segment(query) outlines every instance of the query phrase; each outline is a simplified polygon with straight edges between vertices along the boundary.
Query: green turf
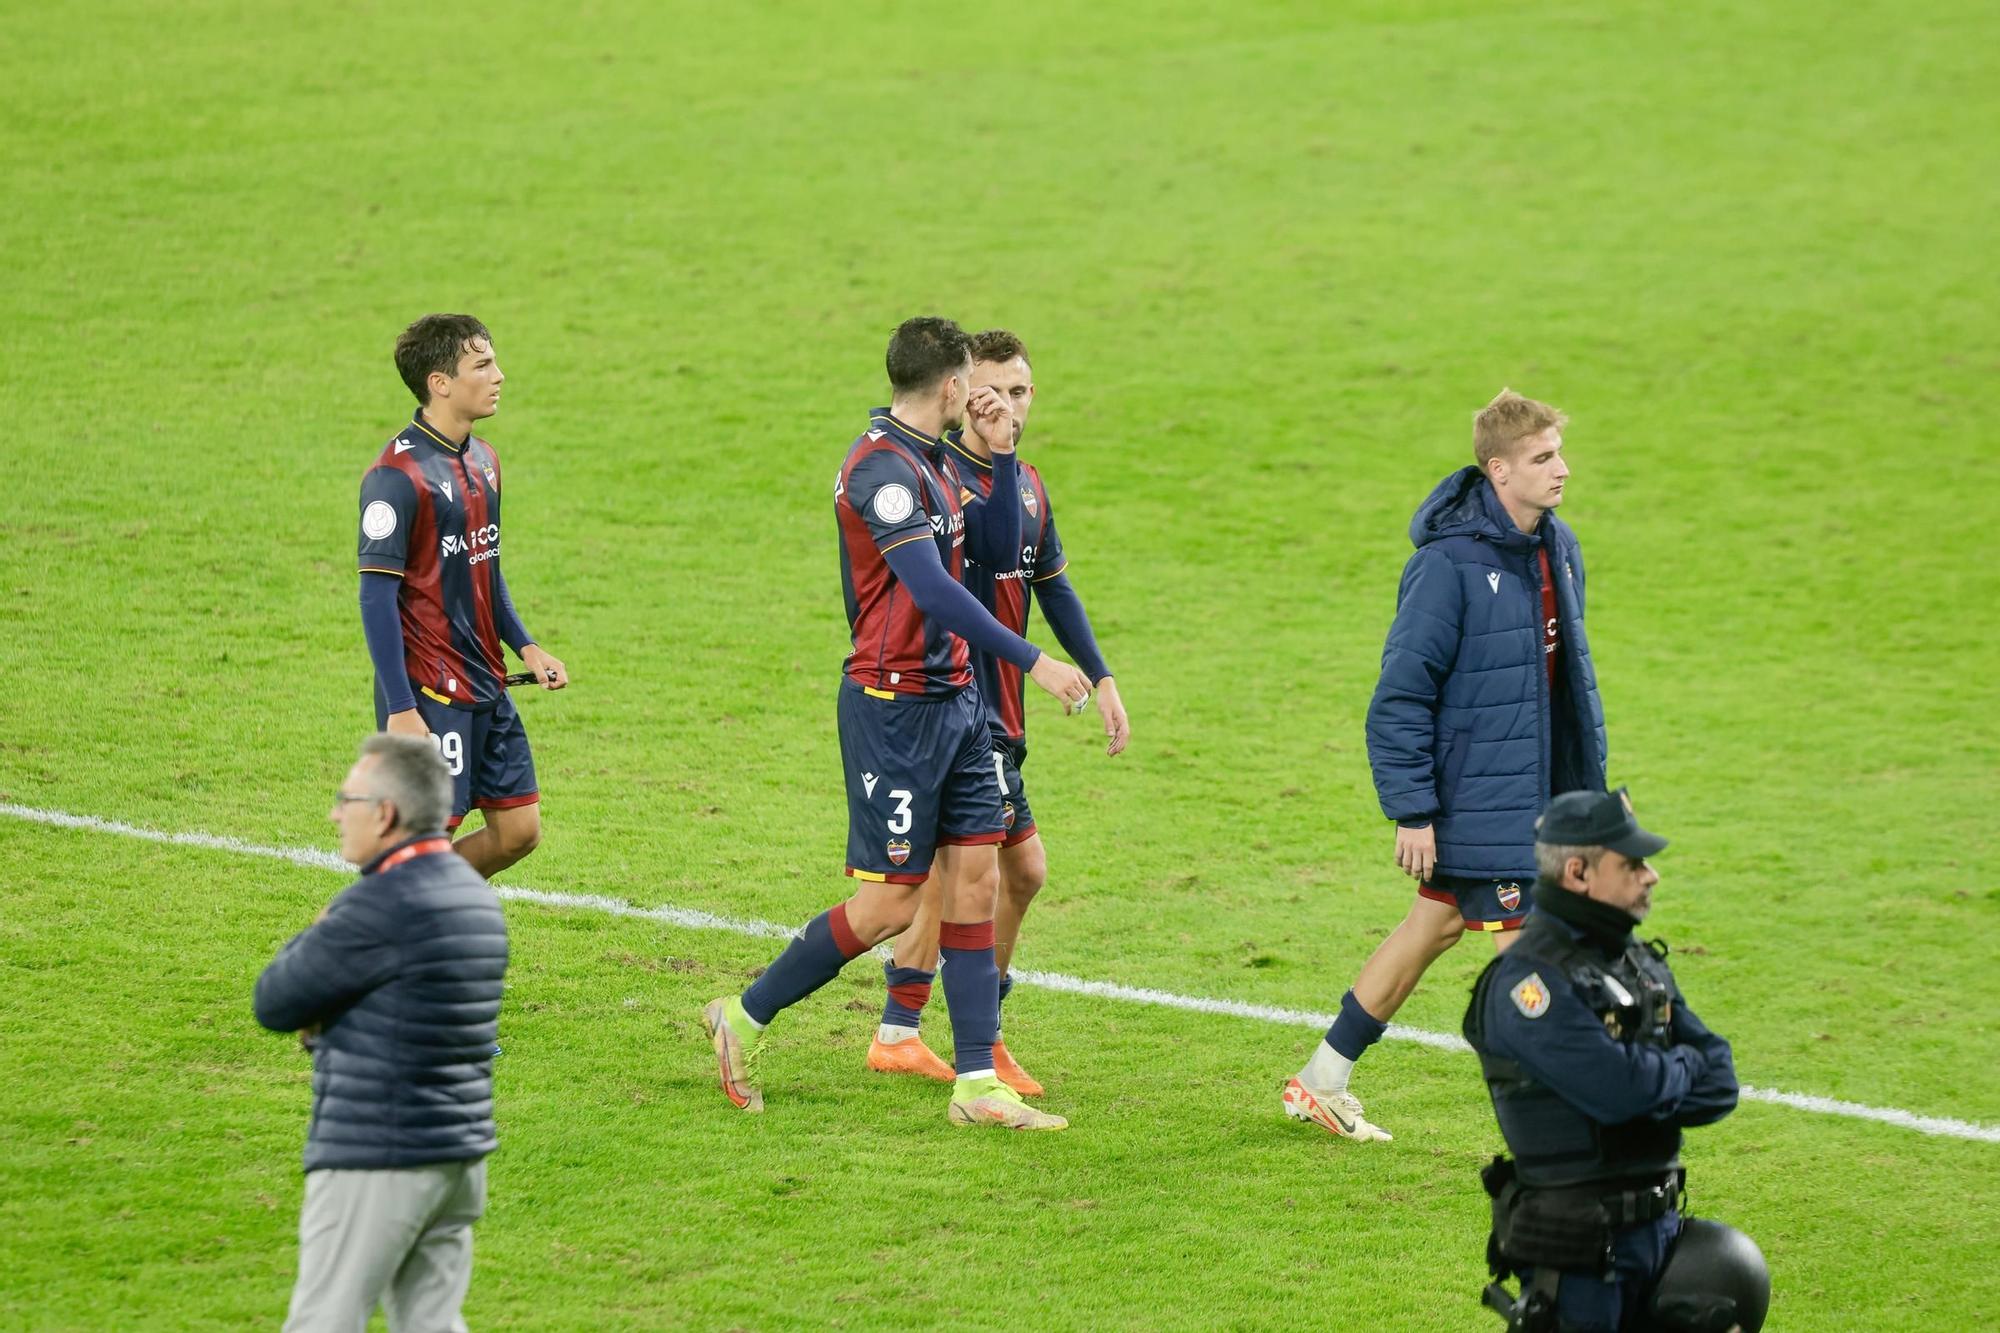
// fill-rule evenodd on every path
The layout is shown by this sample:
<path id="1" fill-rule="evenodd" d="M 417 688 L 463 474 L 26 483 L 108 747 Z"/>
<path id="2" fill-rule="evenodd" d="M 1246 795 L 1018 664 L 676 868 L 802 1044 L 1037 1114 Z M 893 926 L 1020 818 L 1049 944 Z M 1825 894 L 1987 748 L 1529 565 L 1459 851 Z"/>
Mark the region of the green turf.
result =
<path id="1" fill-rule="evenodd" d="M 1412 4 L 1075 6 L 1031 2 L 986 14 L 905 5 L 329 7 L 207 3 L 0 8 L 0 629 L 13 652 L 0 728 L 0 800 L 275 843 L 311 842 L 369 708 L 350 561 L 358 474 L 408 409 L 386 348 L 415 313 L 470 308 L 494 326 L 510 389 L 488 433 L 508 463 L 507 572 L 526 620 L 577 675 L 572 692 L 525 703 L 547 796 L 548 841 L 513 881 L 795 922 L 833 899 L 843 835 L 830 691 L 844 643 L 829 511 L 833 470 L 880 388 L 886 332 L 920 310 L 1017 328 L 1033 348 L 1041 397 L 1028 440 L 1136 727 L 1132 752 L 1107 762 L 1082 723 L 1035 710 L 1029 781 L 1053 863 L 1023 965 L 1215 996 L 1326 1009 L 1405 902 L 1366 773 L 1360 726 L 1415 502 L 1465 455 L 1468 414 L 1504 382 L 1563 405 L 1617 780 L 1673 839 L 1656 916 L 1689 993 L 1755 1084 L 1999 1123 L 1999 787 L 1995 396 L 2000 27 L 1989 6 Z M 1398 1143 L 1367 1153 L 1284 1133 L 1271 1094 L 1312 1033 L 1025 994 L 1014 1027 L 1077 1128 L 1052 1143 L 947 1137 L 935 1099 L 857 1076 L 868 976 L 790 1019 L 766 1122 L 738 1122 L 707 1091 L 691 1007 L 768 955 L 756 941 L 521 909 L 501 1090 L 505 1137 L 470 1310 L 478 1325 L 568 1326 L 957 1322 L 986 1310 L 1046 1325 L 1270 1324 L 1351 1309 L 1353 1327 L 1476 1326 L 1478 1161 L 1495 1136 L 1464 1058 L 1387 1046 L 1358 1085 Z M 287 1289 L 304 1064 L 249 1025 L 248 980 L 334 880 L 279 865 L 0 826 L 0 1322 L 74 1328 L 272 1321 Z M 1763 1239 L 1779 1280 L 1777 1328 L 1974 1327 L 1994 1302 L 1996 1149 L 1755 1105 L 1692 1140 L 1698 1196 Z M 1482 944 L 1442 962 L 1400 1018 L 1452 1027 Z"/>

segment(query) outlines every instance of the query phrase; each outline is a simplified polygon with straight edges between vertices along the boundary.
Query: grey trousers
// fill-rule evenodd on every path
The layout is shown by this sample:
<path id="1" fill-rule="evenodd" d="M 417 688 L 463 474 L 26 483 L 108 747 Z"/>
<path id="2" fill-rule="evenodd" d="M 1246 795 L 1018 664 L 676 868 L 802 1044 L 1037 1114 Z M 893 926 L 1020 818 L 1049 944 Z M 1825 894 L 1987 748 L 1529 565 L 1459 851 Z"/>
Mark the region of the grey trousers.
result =
<path id="1" fill-rule="evenodd" d="M 486 1210 L 486 1169 L 483 1160 L 398 1169 L 309 1171 L 300 1221 L 300 1264 L 284 1333 L 362 1333 L 379 1303 L 393 1333 L 467 1333 L 460 1311 L 469 1283 L 472 1259 L 472 1225 Z"/>

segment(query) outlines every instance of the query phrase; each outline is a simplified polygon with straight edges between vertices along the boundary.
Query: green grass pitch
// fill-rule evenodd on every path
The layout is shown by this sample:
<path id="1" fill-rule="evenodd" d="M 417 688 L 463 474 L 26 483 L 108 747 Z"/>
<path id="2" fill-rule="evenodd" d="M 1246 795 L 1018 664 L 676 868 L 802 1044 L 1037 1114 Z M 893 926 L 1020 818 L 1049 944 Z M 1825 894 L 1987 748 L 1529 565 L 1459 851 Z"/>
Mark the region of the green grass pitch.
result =
<path id="1" fill-rule="evenodd" d="M 508 882 L 795 923 L 845 891 L 831 690 L 845 646 L 829 508 L 835 467 L 882 391 L 881 348 L 899 318 L 934 311 L 1024 334 L 1042 394 L 1027 438 L 1136 728 L 1130 754 L 1107 761 L 1093 725 L 1034 707 L 1029 778 L 1053 867 L 1020 965 L 1194 995 L 1326 1010 L 1407 901 L 1368 779 L 1360 729 L 1416 501 L 1467 453 L 1469 413 L 1505 383 L 1564 406 L 1616 781 L 1672 839 L 1654 919 L 1690 996 L 1754 1085 L 2000 1125 L 2000 617 L 1996 212 L 2000 23 L 1990 5 L 1643 3 L 808 5 L 302 5 L 197 0 L 0 8 L 0 802 L 286 846 L 328 845 L 324 807 L 370 717 L 351 561 L 358 475 L 409 407 L 387 348 L 417 313 L 471 309 L 493 326 L 510 389 L 487 433 L 508 463 L 507 571 L 524 615 L 578 683 L 524 704 L 546 793 L 547 843 Z M 475 1328 L 1484 1328 L 1480 1163 L 1499 1141 L 1469 1058 L 1394 1041 L 1369 1056 L 1355 1086 L 1397 1142 L 1358 1150 L 1283 1122 L 1276 1087 L 1317 1039 L 1313 1030 L 1023 988 L 1007 1031 L 1073 1129 L 1035 1138 L 950 1131 L 939 1092 L 862 1072 L 880 976 L 867 962 L 779 1023 L 761 1120 L 736 1115 L 713 1089 L 696 1011 L 769 959 L 771 941 L 517 903 L 492 1191 L 466 1316 Z M 275 1327 L 292 1279 L 307 1063 L 249 1018 L 254 974 L 342 881 L 323 869 L 0 818 L 0 1327 L 50 1329 Z M 1689 1141 L 1695 1208 L 1746 1228 L 1772 1260 L 1775 1330 L 1973 1329 L 1995 1318 L 2000 1146 L 1755 1102 Z M 1451 1031 L 1487 946 L 1471 939 L 1436 968 L 1399 1020 Z"/>

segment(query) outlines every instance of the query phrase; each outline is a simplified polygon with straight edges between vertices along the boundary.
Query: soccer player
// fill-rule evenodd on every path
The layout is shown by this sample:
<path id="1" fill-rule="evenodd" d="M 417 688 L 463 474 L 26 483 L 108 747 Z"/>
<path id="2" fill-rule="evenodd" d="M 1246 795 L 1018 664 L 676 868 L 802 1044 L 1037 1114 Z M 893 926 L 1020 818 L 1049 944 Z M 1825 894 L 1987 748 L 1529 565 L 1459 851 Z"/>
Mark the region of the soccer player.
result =
<path id="1" fill-rule="evenodd" d="M 991 742 L 974 685 L 968 643 L 1010 662 L 1069 708 L 1080 708 L 1089 696 L 1089 679 L 999 624 L 958 581 L 966 546 L 966 518 L 956 477 L 941 469 L 940 436 L 967 420 L 995 457 L 995 475 L 1015 485 L 1011 413 L 991 390 L 973 394 L 968 338 L 951 320 L 922 316 L 898 326 L 885 358 L 894 402 L 873 412 L 868 430 L 854 441 L 837 478 L 834 496 L 852 648 L 838 694 L 837 715 L 849 809 L 847 874 L 861 882 L 850 898 L 815 917 L 741 996 L 714 999 L 704 1010 L 724 1094 L 743 1111 L 762 1111 L 763 1099 L 750 1074 L 764 1031 L 777 1014 L 831 981 L 850 959 L 910 926 L 921 886 L 934 867 L 940 881 L 946 1001 L 957 1037 L 955 1085 L 947 1113 L 951 1124 L 1043 1130 L 1064 1129 L 1066 1120 L 1029 1107 L 995 1075 L 991 1048 L 998 1028 L 999 976 L 994 959 L 996 848 L 1006 834 Z M 1008 535 L 1004 506 L 995 524 L 1005 547 L 1018 545 L 1018 526 Z"/>
<path id="2" fill-rule="evenodd" d="M 542 688 L 557 691 L 570 683 L 565 665 L 540 647 L 522 624 L 501 571 L 500 464 L 492 445 L 470 434 L 475 423 L 496 413 L 503 379 L 486 326 L 470 315 L 427 315 L 407 327 L 395 344 L 394 363 L 419 405 L 409 423 L 390 440 L 363 478 L 360 496 L 360 604 L 365 637 L 375 670 L 376 726 L 393 733 L 432 737 L 455 782 L 450 830 L 475 806 L 483 812 L 484 826 L 455 842 L 454 850 L 489 878 L 526 856 L 540 841 L 539 792 L 527 736 L 505 686 L 503 643 L 514 650 Z"/>
<path id="3" fill-rule="evenodd" d="M 1565 415 L 1550 406 L 1505 389 L 1474 417 L 1475 464 L 1447 476 L 1418 508 L 1409 530 L 1416 550 L 1406 563 L 1366 725 L 1367 749 L 1381 810 L 1396 823 L 1395 863 L 1419 885 L 1407 916 L 1370 957 L 1308 1064 L 1283 1087 L 1282 1106 L 1287 1115 L 1363 1143 L 1392 1137 L 1368 1121 L 1347 1084 L 1354 1064 L 1379 1037 L 1429 966 L 1471 929 L 1490 933 L 1504 951 L 1527 916 L 1524 889 L 1536 879 L 1535 820 L 1555 795 L 1606 788 L 1603 717 L 1584 627 L 1584 568 L 1576 536 L 1553 512 L 1562 501 L 1570 469 L 1562 453 Z"/>
<path id="4" fill-rule="evenodd" d="M 1115 756 L 1126 747 L 1131 729 L 1113 677 L 1100 653 L 1080 599 L 1066 576 L 1067 561 L 1045 484 L 1033 465 L 1019 463 L 1020 483 L 1004 492 L 995 485 L 996 456 L 976 432 L 945 434 L 944 450 L 987 505 L 1012 498 L 1022 512 L 1019 568 L 1002 572 L 974 559 L 966 563 L 964 583 L 1008 630 L 1024 635 L 1031 595 L 1063 648 L 1091 679 L 1108 740 L 1107 754 Z M 982 651 L 973 651 L 972 660 L 1000 779 L 1006 835 L 998 852 L 1000 888 L 995 920 L 995 953 L 1002 1005 L 1012 989 L 1011 964 L 1024 916 L 1046 879 L 1046 855 L 1020 772 L 1027 754 L 1023 675 L 1011 662 Z M 937 965 L 940 889 L 935 876 L 924 885 L 917 920 L 897 941 L 894 956 L 884 967 L 888 998 L 867 1061 L 869 1069 L 887 1073 L 914 1073 L 948 1082 L 953 1072 L 919 1037 L 920 1014 L 930 995 Z M 1030 362 L 1022 341 L 1009 331 L 993 329 L 972 336 L 972 388 L 993 390 L 1010 411 L 1012 441 L 1017 448 L 1036 394 Z M 1023 1097 L 1044 1092 L 996 1037 L 992 1052 L 997 1075 Z"/>

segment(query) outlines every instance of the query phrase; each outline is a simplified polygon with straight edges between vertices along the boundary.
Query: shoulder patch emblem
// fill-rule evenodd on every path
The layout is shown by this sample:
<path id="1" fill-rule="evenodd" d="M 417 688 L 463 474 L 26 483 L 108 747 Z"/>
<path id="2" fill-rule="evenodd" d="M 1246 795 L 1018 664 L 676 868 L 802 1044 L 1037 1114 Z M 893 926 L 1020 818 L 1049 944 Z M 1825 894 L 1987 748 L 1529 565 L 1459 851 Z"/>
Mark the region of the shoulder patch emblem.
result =
<path id="1" fill-rule="evenodd" d="M 394 508 L 387 501 L 375 500 L 367 505 L 362 515 L 361 526 L 363 533 L 369 540 L 378 541 L 390 536 L 396 530 L 397 518 Z"/>
<path id="2" fill-rule="evenodd" d="M 894 524 L 907 520 L 914 511 L 914 499 L 909 489 L 897 482 L 883 487 L 876 492 L 872 502 L 872 507 L 875 517 L 883 523 Z"/>
<path id="3" fill-rule="evenodd" d="M 1524 1017 L 1531 1019 L 1538 1018 L 1548 1010 L 1551 1002 L 1551 995 L 1538 973 L 1532 973 L 1512 988 L 1510 997 L 1515 1006 Z"/>

